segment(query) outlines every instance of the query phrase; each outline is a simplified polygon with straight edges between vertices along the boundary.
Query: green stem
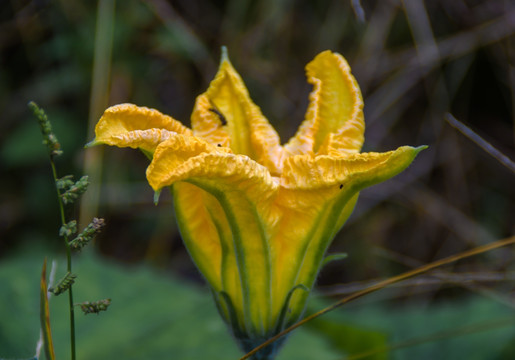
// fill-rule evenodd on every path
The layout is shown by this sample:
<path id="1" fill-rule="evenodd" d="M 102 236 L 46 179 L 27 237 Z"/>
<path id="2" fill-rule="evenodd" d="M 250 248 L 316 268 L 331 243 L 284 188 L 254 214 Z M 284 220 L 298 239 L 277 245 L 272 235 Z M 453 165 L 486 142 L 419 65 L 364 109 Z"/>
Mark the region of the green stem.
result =
<path id="1" fill-rule="evenodd" d="M 76 360 L 75 337 L 75 326 L 74 305 L 73 298 L 72 285 L 71 284 L 68 290 L 69 298 L 70 329 L 71 356 L 71 360 Z M 63 235 L 65 244 L 67 261 L 67 271 L 71 273 L 72 271 L 72 266 L 71 249 L 69 243 L 68 236 L 65 234 Z M 61 193 L 56 185 L 56 189 L 58 201 L 60 212 L 61 224 L 63 227 L 66 223 L 64 208 L 64 205 L 61 197 Z M 54 179 L 54 184 L 56 184 L 58 179 L 55 165 L 52 156 L 50 156 L 50 162 Z"/>

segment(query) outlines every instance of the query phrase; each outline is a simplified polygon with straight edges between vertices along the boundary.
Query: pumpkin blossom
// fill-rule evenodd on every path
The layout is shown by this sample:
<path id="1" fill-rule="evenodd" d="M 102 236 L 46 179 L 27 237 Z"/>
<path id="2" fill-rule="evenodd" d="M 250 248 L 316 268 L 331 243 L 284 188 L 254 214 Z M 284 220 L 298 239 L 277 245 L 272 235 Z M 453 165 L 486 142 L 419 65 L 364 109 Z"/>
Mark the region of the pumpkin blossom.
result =
<path id="1" fill-rule="evenodd" d="M 305 119 L 294 137 L 282 146 L 277 133 L 251 99 L 243 81 L 232 65 L 224 47 L 222 59 L 217 73 L 206 92 L 197 97 L 191 118 L 191 130 L 174 119 L 155 110 L 130 104 L 117 105 L 107 109 L 96 126 L 96 137 L 89 145 L 103 144 L 141 149 L 152 160 L 146 172 L 147 180 L 156 193 L 167 187 L 172 190 L 177 220 L 183 241 L 196 265 L 209 285 L 221 315 L 229 325 L 244 351 L 248 351 L 300 319 L 329 245 L 352 212 L 360 190 L 393 177 L 404 170 L 424 147 L 402 146 L 395 150 L 382 153 L 360 153 L 364 138 L 363 101 L 359 87 L 342 55 L 328 51 L 321 53 L 306 66 L 307 80 L 313 86 Z M 271 359 L 280 345 L 275 343 L 256 355 L 255 359 Z"/>

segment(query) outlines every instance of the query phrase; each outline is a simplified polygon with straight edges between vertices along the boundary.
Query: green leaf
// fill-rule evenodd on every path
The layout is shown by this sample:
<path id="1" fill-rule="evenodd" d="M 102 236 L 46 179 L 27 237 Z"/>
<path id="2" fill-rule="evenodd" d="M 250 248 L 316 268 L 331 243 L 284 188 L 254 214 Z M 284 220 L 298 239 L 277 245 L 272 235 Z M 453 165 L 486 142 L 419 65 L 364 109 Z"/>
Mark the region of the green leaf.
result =
<path id="1" fill-rule="evenodd" d="M 306 325 L 314 332 L 325 337 L 334 348 L 340 350 L 349 355 L 356 354 L 377 348 L 383 348 L 387 346 L 387 334 L 376 330 L 363 328 L 346 324 L 341 322 L 332 320 L 330 317 L 324 317 L 313 320 Z M 389 358 L 387 353 L 380 353 L 366 358 L 368 360 L 383 360 Z"/>
<path id="2" fill-rule="evenodd" d="M 102 359 L 121 358 L 125 360 L 162 359 L 196 360 L 201 359 L 219 360 L 238 359 L 242 354 L 216 310 L 213 299 L 205 285 L 188 283 L 170 274 L 159 274 L 143 266 L 121 266 L 84 252 L 74 260 L 74 271 L 81 277 L 74 287 L 74 298 L 78 303 L 89 299 L 112 298 L 114 306 L 96 316 L 76 315 L 77 359 Z M 340 359 L 367 346 L 394 345 L 430 335 L 513 315 L 513 310 L 495 301 L 477 296 L 470 299 L 421 307 L 416 304 L 399 307 L 382 300 L 380 295 L 396 289 L 387 289 L 379 294 L 368 296 L 366 301 L 351 303 L 293 332 L 275 360 L 331 360 Z M 0 263 L 0 288 L 2 292 L 2 305 L 0 309 L 0 358 L 33 358 L 40 331 L 39 313 L 41 261 L 49 252 L 30 253 L 24 247 L 24 253 L 15 257 L 5 258 Z M 484 331 L 455 336 L 383 352 L 380 356 L 398 359 L 505 359 L 504 355 L 512 353 L 510 345 L 515 337 L 515 326 L 505 326 Z M 52 317 L 52 334 L 57 359 L 69 359 L 69 323 L 67 297 L 53 297 L 50 306 Z M 314 309 L 328 304 L 315 295 L 309 300 Z M 64 267 L 66 262 L 62 259 L 59 266 Z"/>
<path id="3" fill-rule="evenodd" d="M 113 303 L 108 312 L 102 312 L 97 316 L 76 314 L 77 359 L 106 359 L 121 358 L 125 360 L 162 359 L 196 360 L 201 359 L 218 360 L 237 359 L 243 355 L 217 311 L 213 299 L 206 286 L 202 284 L 191 284 L 169 274 L 159 274 L 143 266 L 122 266 L 96 257 L 86 251 L 74 260 L 74 271 L 81 277 L 74 287 L 74 298 L 77 303 L 90 299 L 111 298 Z M 38 262 L 43 258 L 43 254 L 25 254 L 15 258 L 5 259 L 0 263 L 0 288 L 5 301 L 0 308 L 0 358 L 27 358 L 32 356 L 39 336 L 39 323 L 32 310 L 38 299 Z M 325 340 L 303 329 L 290 336 L 276 360 L 337 360 L 342 354 L 328 348 Z M 57 359 L 69 359 L 69 323 L 66 297 L 53 297 L 50 305 L 54 345 Z M 59 263 L 62 268 L 66 265 L 63 258 Z"/>

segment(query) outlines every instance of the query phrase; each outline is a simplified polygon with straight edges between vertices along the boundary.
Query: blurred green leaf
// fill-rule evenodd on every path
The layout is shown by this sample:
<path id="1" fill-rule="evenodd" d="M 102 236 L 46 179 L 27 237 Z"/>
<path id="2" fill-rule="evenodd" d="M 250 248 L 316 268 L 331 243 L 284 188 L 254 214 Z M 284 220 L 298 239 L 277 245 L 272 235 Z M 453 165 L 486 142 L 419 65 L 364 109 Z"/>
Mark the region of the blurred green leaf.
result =
<path id="1" fill-rule="evenodd" d="M 47 162 L 48 156 L 45 147 L 42 143 L 43 139 L 36 119 L 27 111 L 27 120 L 23 122 L 8 135 L 0 149 L 0 158 L 6 167 L 18 167 L 33 166 Z M 61 147 L 64 151 L 64 156 L 71 156 L 73 152 L 83 147 L 83 141 L 80 128 L 78 127 L 77 123 L 73 122 L 69 113 L 59 111 L 48 114 L 54 130 L 61 143 Z"/>
<path id="2" fill-rule="evenodd" d="M 362 353 L 381 348 L 379 338 L 381 333 L 387 337 L 388 342 L 383 344 L 386 348 L 412 342 L 411 346 L 402 346 L 376 355 L 385 354 L 386 358 L 411 360 L 456 359 L 512 359 L 500 356 L 505 351 L 511 351 L 509 347 L 515 334 L 515 327 L 504 323 L 497 327 L 484 326 L 497 319 L 508 319 L 514 315 L 512 308 L 488 298 L 476 297 L 449 302 L 441 302 L 434 305 L 429 305 L 412 303 L 407 305 L 384 302 L 384 294 L 395 289 L 387 289 L 380 293 L 369 295 L 363 300 L 348 304 L 340 310 L 332 312 L 320 319 L 328 323 L 326 330 L 334 346 L 339 323 L 343 332 L 338 345 L 353 354 Z M 357 351 L 357 347 L 365 344 L 352 344 L 354 340 L 345 338 L 345 326 L 349 326 L 356 336 L 361 330 L 370 343 L 371 347 Z M 312 299 L 313 312 L 327 306 L 327 300 Z M 484 328 L 480 331 L 463 331 L 463 328 Z M 443 338 L 434 336 L 442 333 L 448 334 Z M 414 339 L 425 339 L 428 340 L 415 343 Z M 323 324 L 315 326 L 315 330 L 325 326 Z M 375 340 L 377 345 L 371 345 Z M 365 357 L 366 360 L 374 357 Z"/>
<path id="3" fill-rule="evenodd" d="M 46 161 L 48 156 L 42 143 L 42 137 L 36 121 L 31 122 L 26 122 L 16 128 L 5 140 L 1 149 L 1 155 L 2 161 L 7 167 L 15 166 L 32 165 Z"/>
<path id="4" fill-rule="evenodd" d="M 77 259 L 74 271 L 81 276 L 74 286 L 74 295 L 77 302 L 108 297 L 113 301 L 108 311 L 95 316 L 76 316 L 77 358 L 82 359 L 169 359 L 237 359 L 243 354 L 236 346 L 215 308 L 210 294 L 203 288 L 193 286 L 175 278 L 158 275 L 144 267 L 122 267 L 86 254 Z M 39 335 L 38 308 L 38 279 L 37 268 L 43 255 L 32 255 L 8 259 L 0 265 L 0 287 L 7 301 L 0 308 L 0 357 L 28 357 L 32 355 Z M 343 356 L 328 348 L 324 339 L 303 330 L 292 335 L 277 360 L 288 360 L 334 359 Z M 66 300 L 61 297 L 52 297 L 50 303 L 52 318 L 52 330 L 57 359 L 65 359 L 68 355 L 68 314 L 66 310 Z"/>
<path id="5" fill-rule="evenodd" d="M 74 271 L 80 275 L 80 280 L 74 285 L 76 302 L 108 297 L 112 299 L 112 304 L 108 311 L 97 316 L 77 316 L 78 359 L 108 359 L 119 357 L 126 359 L 168 358 L 173 354 L 173 359 L 238 359 L 241 354 L 218 315 L 207 289 L 189 284 L 172 276 L 160 275 L 143 266 L 120 266 L 86 252 L 77 259 Z M 326 315 L 293 333 L 277 360 L 343 359 L 345 354 L 355 354 L 376 348 L 383 348 L 407 340 L 482 322 L 512 314 L 513 310 L 491 300 L 479 299 L 468 302 L 443 303 L 432 307 L 413 306 L 398 308 L 387 307 L 385 302 L 365 304 L 355 303 Z M 0 284 L 3 300 L 0 310 L 0 358 L 27 358 L 32 356 L 39 336 L 39 265 L 44 255 L 40 252 L 4 259 L 0 265 Z M 506 326 L 475 333 L 461 334 L 392 351 L 396 359 L 488 359 L 509 359 L 513 351 L 511 346 L 515 333 L 515 328 Z M 50 302 L 53 339 L 57 358 L 66 358 L 68 354 L 68 316 L 65 298 L 53 296 Z M 311 303 L 316 307 L 322 307 L 327 302 L 314 298 Z M 386 352 L 375 355 L 374 359 L 387 359 L 391 354 Z"/>
<path id="6" fill-rule="evenodd" d="M 329 316 L 316 319 L 306 324 L 306 327 L 318 335 L 326 338 L 333 347 L 349 355 L 356 354 L 370 350 L 387 346 L 387 334 L 377 331 L 369 330 L 335 321 Z M 366 358 L 370 360 L 383 360 L 388 358 L 387 353 L 382 353 Z"/>
<path id="7" fill-rule="evenodd" d="M 509 341 L 508 341 L 506 345 L 501 351 L 497 357 L 495 357 L 495 360 L 515 359 L 515 337 L 514 337 Z"/>

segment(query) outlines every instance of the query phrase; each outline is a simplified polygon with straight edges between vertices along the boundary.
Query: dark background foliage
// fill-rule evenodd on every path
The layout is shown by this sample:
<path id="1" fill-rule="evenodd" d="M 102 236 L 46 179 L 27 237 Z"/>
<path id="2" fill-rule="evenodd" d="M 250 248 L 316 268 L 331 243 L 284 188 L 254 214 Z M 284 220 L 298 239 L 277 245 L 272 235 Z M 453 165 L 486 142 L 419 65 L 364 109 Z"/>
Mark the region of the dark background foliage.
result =
<path id="1" fill-rule="evenodd" d="M 25 104 L 33 99 L 47 111 L 65 152 L 57 164 L 61 175 L 89 173 L 100 188 L 100 197 L 88 192 L 84 197 L 83 222 L 92 209 L 109 224 L 94 246 L 99 253 L 129 265 L 145 262 L 195 282 L 202 282 L 185 251 L 175 226 L 170 196 L 163 196 L 158 207 L 153 206 L 153 194 L 143 175 L 148 160 L 136 152 L 116 149 L 84 150 L 83 145 L 93 138 L 90 129 L 106 106 L 126 102 L 156 108 L 188 124 L 195 97 L 205 90 L 216 71 L 221 45 L 227 45 L 232 62 L 245 81 L 254 100 L 277 129 L 284 143 L 294 134 L 304 115 L 310 88 L 304 78 L 304 66 L 318 53 L 327 48 L 345 55 L 362 90 L 365 101 L 366 138 L 364 151 L 387 151 L 402 145 L 429 145 L 410 168 L 395 179 L 363 191 L 354 214 L 332 244 L 330 252 L 348 252 L 347 260 L 328 265 L 320 274 L 320 292 L 338 296 L 370 282 L 464 250 L 515 234 L 515 174 L 443 120 L 445 112 L 450 112 L 513 160 L 514 156 L 515 100 L 515 3 L 507 0 L 361 0 L 331 0 L 198 1 L 128 0 L 116 2 L 114 16 L 104 20 L 104 29 L 112 29 L 112 56 L 102 58 L 111 68 L 103 79 L 93 73 L 98 1 L 0 0 L 0 262 L 20 250 L 41 242 L 59 250 L 57 206 L 39 131 Z M 439 274 L 397 288 L 383 301 L 395 307 L 413 304 L 428 306 L 446 298 L 457 302 L 486 293 L 514 306 L 514 253 L 511 247 L 461 262 Z M 98 103 L 91 101 L 92 82 L 107 81 L 107 95 Z M 109 43 L 109 30 L 98 35 Z M 79 209 L 69 209 L 70 216 L 79 216 Z M 360 10 L 364 10 L 365 20 L 359 20 Z M 90 163 L 83 161 L 90 151 Z"/>

